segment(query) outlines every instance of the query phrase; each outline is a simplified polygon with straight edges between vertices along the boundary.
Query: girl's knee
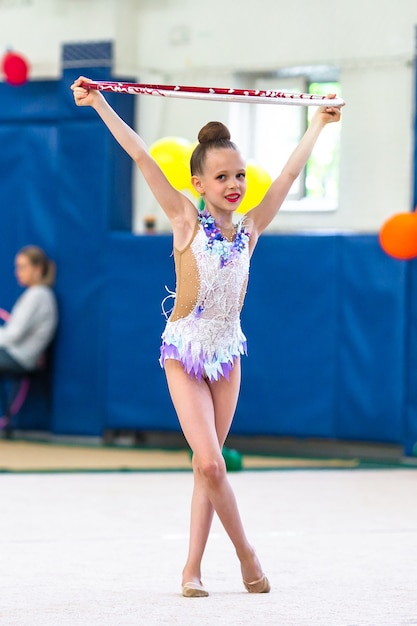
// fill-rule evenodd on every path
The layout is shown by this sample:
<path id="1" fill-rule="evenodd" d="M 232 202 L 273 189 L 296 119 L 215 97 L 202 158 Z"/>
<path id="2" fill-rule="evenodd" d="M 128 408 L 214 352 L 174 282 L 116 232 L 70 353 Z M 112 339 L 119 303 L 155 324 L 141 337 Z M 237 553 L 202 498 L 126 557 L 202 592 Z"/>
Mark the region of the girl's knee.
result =
<path id="1" fill-rule="evenodd" d="M 226 468 L 225 463 L 223 457 L 215 458 L 208 459 L 198 464 L 198 468 L 200 472 L 205 479 L 212 484 L 218 483 L 222 481 L 226 474 Z"/>

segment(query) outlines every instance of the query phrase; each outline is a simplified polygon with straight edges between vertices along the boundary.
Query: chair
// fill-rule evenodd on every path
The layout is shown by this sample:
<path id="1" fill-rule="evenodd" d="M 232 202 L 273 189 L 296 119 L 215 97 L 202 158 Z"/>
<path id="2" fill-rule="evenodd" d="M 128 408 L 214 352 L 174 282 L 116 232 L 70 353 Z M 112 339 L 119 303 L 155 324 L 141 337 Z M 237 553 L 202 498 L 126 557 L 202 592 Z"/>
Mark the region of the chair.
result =
<path id="1" fill-rule="evenodd" d="M 14 372 L 4 373 L 0 378 L 0 383 L 3 387 L 1 396 L 3 401 L 3 415 L 0 416 L 0 431 L 3 431 L 6 438 L 11 438 L 15 425 L 13 420 L 22 408 L 27 397 L 31 386 L 38 382 L 42 385 L 47 393 L 49 393 L 52 368 L 51 364 L 53 347 L 51 343 L 46 350 L 40 361 L 39 365 L 36 369 L 26 372 L 18 373 Z"/>
<path id="2" fill-rule="evenodd" d="M 38 379 L 48 391 L 50 387 L 50 380 L 52 368 L 51 364 L 52 360 L 53 342 L 51 342 L 39 360 L 37 366 L 34 370 L 19 373 L 15 372 L 4 372 L 0 377 L 0 384 L 2 388 L 0 395 L 2 402 L 3 415 L 0 416 L 0 431 L 3 431 L 6 438 L 11 438 L 13 431 L 13 419 L 20 411 L 27 397 L 31 384 Z M 7 321 L 9 313 L 0 307 L 0 319 Z"/>

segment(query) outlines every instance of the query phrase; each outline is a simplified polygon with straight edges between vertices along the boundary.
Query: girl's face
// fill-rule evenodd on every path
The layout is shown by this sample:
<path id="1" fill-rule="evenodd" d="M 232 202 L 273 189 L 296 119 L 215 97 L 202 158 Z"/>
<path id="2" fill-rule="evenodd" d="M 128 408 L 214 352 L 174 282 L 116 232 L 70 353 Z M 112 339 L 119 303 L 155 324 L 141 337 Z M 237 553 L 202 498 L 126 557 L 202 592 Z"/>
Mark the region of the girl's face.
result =
<path id="1" fill-rule="evenodd" d="M 193 176 L 192 181 L 195 188 L 202 196 L 209 210 L 212 208 L 222 211 L 232 212 L 236 210 L 241 202 L 246 191 L 246 177 L 245 164 L 239 152 L 232 149 L 217 148 L 208 151 L 206 155 L 206 159 L 203 173 L 199 176 Z"/>
<path id="2" fill-rule="evenodd" d="M 19 284 L 24 287 L 29 287 L 40 283 L 41 279 L 41 268 L 37 266 L 32 264 L 30 260 L 26 255 L 22 254 L 18 254 L 15 259 L 15 275 L 17 280 Z"/>

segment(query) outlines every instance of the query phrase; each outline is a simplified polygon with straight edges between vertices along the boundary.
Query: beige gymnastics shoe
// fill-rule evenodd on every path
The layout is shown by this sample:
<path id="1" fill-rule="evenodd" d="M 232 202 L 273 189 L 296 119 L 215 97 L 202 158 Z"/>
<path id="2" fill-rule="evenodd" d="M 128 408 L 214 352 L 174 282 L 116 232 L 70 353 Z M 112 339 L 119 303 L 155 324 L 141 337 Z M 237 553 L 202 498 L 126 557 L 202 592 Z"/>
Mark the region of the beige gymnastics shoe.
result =
<path id="1" fill-rule="evenodd" d="M 271 588 L 267 577 L 263 574 L 261 578 L 255 581 L 249 583 L 243 580 L 244 585 L 246 589 L 249 593 L 269 593 Z"/>
<path id="2" fill-rule="evenodd" d="M 203 587 L 202 583 L 186 582 L 182 587 L 182 595 L 185 597 L 207 597 L 209 594 L 205 588 Z"/>

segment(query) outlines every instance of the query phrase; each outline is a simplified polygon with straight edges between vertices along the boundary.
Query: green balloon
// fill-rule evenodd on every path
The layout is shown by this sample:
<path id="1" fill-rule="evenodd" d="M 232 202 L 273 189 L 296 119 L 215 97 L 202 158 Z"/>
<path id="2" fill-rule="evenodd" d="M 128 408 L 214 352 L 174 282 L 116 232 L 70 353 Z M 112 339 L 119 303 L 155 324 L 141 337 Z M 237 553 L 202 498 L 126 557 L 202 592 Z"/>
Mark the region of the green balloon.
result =
<path id="1" fill-rule="evenodd" d="M 242 455 L 236 450 L 223 447 L 222 451 L 223 457 L 225 461 L 227 471 L 238 471 L 242 470 Z"/>

